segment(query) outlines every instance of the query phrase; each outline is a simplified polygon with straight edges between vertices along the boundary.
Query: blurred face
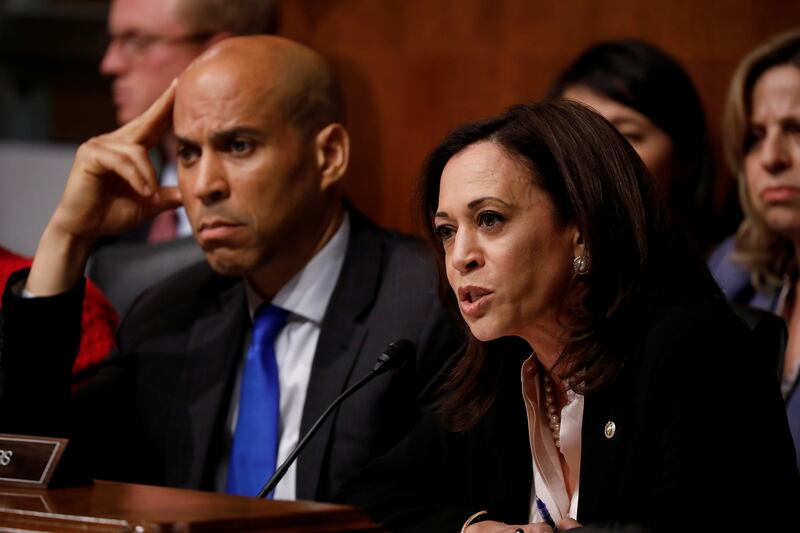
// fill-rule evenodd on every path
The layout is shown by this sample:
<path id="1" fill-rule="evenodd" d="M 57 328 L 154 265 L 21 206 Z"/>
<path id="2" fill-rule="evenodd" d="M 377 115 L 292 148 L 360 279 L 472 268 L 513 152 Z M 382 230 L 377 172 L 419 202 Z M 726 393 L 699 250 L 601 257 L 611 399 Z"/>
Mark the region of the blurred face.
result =
<path id="1" fill-rule="evenodd" d="M 117 109 L 117 121 L 122 125 L 145 111 L 169 85 L 203 49 L 203 38 L 191 34 L 190 29 L 178 20 L 176 11 L 179 0 L 115 0 L 111 4 L 109 18 L 109 29 L 111 40 L 100 66 L 101 73 L 113 78 L 112 90 L 114 103 Z"/>
<path id="2" fill-rule="evenodd" d="M 225 275 L 244 275 L 260 289 L 254 280 L 266 272 L 280 285 L 304 263 L 320 237 L 321 218 L 326 208 L 315 158 L 314 141 L 286 122 L 279 111 L 281 107 L 274 99 L 275 87 L 262 77 L 215 63 L 205 68 L 195 69 L 179 80 L 174 115 L 180 192 L 197 240 L 214 270 Z"/>
<path id="3" fill-rule="evenodd" d="M 565 98 L 582 103 L 591 107 L 615 126 L 615 127 L 629 142 L 665 192 L 669 192 L 673 175 L 675 171 L 674 148 L 671 138 L 644 115 L 639 112 L 594 91 L 584 86 L 579 85 L 570 87 L 561 95 Z"/>
<path id="4" fill-rule="evenodd" d="M 764 219 L 771 229 L 796 241 L 800 238 L 800 69 L 790 64 L 770 68 L 758 79 L 753 89 L 749 133 L 748 150 L 745 156 L 744 166 L 747 189 L 752 206 Z"/>
<path id="5" fill-rule="evenodd" d="M 530 340 L 532 330 L 556 323 L 572 277 L 572 262 L 581 245 L 576 245 L 577 231 L 573 225 L 563 226 L 558 222 L 552 202 L 546 193 L 533 185 L 531 173 L 526 167 L 510 158 L 498 145 L 490 142 L 480 142 L 468 147 L 450 159 L 442 172 L 438 208 L 435 217 L 436 230 L 444 247 L 447 277 L 458 301 L 460 310 L 473 335 L 480 340 L 485 341 L 508 335 L 517 335 Z"/>

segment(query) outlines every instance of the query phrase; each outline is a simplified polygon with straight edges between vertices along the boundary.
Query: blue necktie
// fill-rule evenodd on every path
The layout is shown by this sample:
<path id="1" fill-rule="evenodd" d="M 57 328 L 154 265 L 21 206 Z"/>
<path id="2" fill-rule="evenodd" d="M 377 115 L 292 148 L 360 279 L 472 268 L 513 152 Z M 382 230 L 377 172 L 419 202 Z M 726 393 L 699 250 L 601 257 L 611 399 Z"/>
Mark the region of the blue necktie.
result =
<path id="1" fill-rule="evenodd" d="M 255 314 L 250 347 L 248 351 L 242 378 L 238 414 L 229 463 L 226 492 L 230 494 L 255 496 L 275 471 L 279 439 L 280 417 L 280 387 L 274 345 L 276 337 L 285 323 L 288 311 L 269 304 L 263 304 Z"/>

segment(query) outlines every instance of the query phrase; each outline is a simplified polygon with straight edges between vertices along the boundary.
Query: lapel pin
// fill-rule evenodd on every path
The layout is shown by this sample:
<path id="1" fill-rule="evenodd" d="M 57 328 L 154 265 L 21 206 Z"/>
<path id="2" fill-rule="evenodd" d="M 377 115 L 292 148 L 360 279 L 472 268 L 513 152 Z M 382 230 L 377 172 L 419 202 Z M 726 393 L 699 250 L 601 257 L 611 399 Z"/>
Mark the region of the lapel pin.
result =
<path id="1" fill-rule="evenodd" d="M 604 430 L 604 434 L 607 439 L 610 439 L 614 437 L 616 430 L 616 424 L 612 421 L 608 421 L 605 426 Z"/>

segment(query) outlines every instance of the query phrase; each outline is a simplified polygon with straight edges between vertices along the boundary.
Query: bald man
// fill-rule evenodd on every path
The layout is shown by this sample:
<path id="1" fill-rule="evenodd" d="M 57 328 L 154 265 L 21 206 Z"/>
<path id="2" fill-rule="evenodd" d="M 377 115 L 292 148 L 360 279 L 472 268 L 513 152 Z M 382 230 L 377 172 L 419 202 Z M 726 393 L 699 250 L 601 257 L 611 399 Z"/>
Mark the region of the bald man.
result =
<path id="1" fill-rule="evenodd" d="M 378 228 L 343 201 L 341 182 L 349 163 L 349 137 L 344 124 L 341 94 L 330 68 L 315 52 L 285 39 L 264 36 L 232 38 L 219 43 L 197 61 L 145 113 L 114 132 L 88 141 L 79 149 L 61 201 L 44 232 L 30 272 L 21 271 L 9 280 L 2 304 L 6 316 L 2 356 L 6 384 L 0 399 L 0 431 L 31 434 L 71 435 L 87 454 L 95 477 L 242 493 L 230 487 L 235 455 L 268 455 L 266 449 L 239 449 L 242 412 L 249 412 L 251 327 L 265 304 L 282 309 L 285 320 L 273 344 L 279 384 L 278 463 L 284 459 L 297 441 L 336 396 L 372 369 L 376 358 L 390 341 L 406 337 L 416 344 L 418 356 L 406 366 L 367 385 L 325 425 L 276 489 L 275 498 L 328 501 L 358 468 L 393 445 L 416 422 L 440 367 L 462 338 L 437 300 L 435 267 L 418 241 Z M 135 303 L 119 328 L 116 352 L 94 381 L 69 398 L 68 370 L 78 336 L 84 265 L 95 241 L 182 203 L 208 262 L 183 271 L 147 293 Z M 177 141 L 179 188 L 160 187 L 145 153 L 169 125 L 172 113 Z M 272 472 L 254 472 L 259 486 Z"/>

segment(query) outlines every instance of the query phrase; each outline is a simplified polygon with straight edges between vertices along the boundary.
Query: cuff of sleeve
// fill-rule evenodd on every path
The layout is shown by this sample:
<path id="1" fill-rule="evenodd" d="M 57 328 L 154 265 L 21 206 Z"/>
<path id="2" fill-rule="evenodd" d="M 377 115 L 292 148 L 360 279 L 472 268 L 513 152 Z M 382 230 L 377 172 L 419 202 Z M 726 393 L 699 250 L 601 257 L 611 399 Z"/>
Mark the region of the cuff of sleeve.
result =
<path id="1" fill-rule="evenodd" d="M 81 306 L 85 289 L 86 281 L 83 277 L 76 286 L 65 292 L 53 296 L 45 297 L 39 297 L 25 289 L 25 283 L 31 269 L 28 267 L 15 272 L 8 277 L 2 300 L 2 306 L 12 309 L 24 304 L 23 300 L 35 300 L 40 304 L 45 301 L 50 305 L 60 307 Z"/>
<path id="2" fill-rule="evenodd" d="M 80 345 L 82 307 L 86 283 L 83 278 L 75 287 L 63 293 L 47 297 L 25 298 L 18 287 L 24 287 L 30 269 L 26 268 L 13 273 L 8 279 L 2 298 L 2 332 L 3 342 L 0 351 L 0 363 L 5 371 L 11 362 L 4 357 L 7 353 L 26 353 L 25 357 L 20 359 L 19 364 L 33 365 L 52 360 L 52 351 L 64 353 L 66 357 L 64 361 L 65 367 L 69 370 Z M 31 346 L 36 346 L 39 350 L 31 350 Z"/>

